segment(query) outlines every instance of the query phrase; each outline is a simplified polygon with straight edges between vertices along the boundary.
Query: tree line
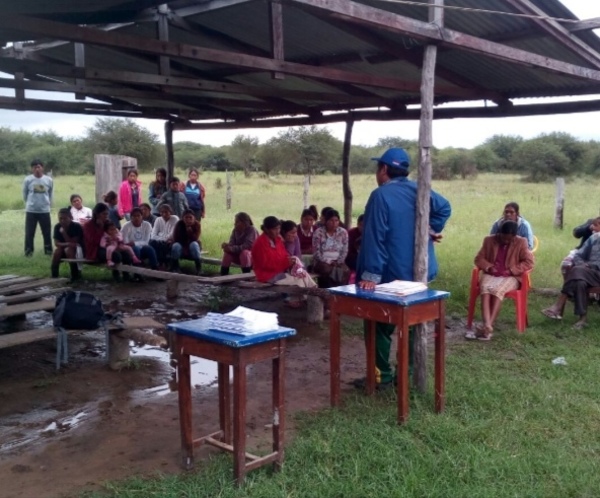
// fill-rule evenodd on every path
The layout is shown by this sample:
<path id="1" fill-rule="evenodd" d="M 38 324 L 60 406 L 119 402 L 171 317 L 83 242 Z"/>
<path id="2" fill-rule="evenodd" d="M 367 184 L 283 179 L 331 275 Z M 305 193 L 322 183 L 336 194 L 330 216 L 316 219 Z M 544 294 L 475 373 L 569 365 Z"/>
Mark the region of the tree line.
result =
<path id="1" fill-rule="evenodd" d="M 152 171 L 165 164 L 165 150 L 157 135 L 128 119 L 99 118 L 80 138 L 64 138 L 53 131 L 31 132 L 0 127 L 0 173 L 13 174 L 27 173 L 30 160 L 40 157 L 54 174 L 92 174 L 94 170 L 93 154 L 118 154 L 136 157 L 141 171 Z M 509 135 L 495 135 L 473 148 L 433 148 L 433 179 L 463 179 L 475 176 L 480 172 L 512 172 L 521 174 L 526 181 L 537 182 L 551 181 L 556 178 L 595 173 L 600 169 L 600 142 L 579 140 L 568 133 L 554 132 L 530 139 Z M 341 173 L 342 142 L 333 136 L 327 128 L 304 126 L 281 131 L 262 145 L 255 136 L 239 134 L 230 145 L 218 147 L 187 141 L 174 143 L 175 164 L 178 169 L 196 168 L 209 171 L 239 170 L 248 175 Z M 350 170 L 354 173 L 369 173 L 373 171 L 372 157 L 378 156 L 388 147 L 404 147 L 416 163 L 418 155 L 418 142 L 391 136 L 380 138 L 374 146 L 353 145 L 350 154 Z"/>

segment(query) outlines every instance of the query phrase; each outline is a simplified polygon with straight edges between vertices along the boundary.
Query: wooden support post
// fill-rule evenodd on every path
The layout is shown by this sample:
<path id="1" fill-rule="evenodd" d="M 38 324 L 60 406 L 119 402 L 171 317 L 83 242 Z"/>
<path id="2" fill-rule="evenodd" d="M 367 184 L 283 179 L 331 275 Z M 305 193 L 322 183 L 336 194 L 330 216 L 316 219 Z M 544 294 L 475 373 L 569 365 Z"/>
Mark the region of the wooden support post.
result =
<path id="1" fill-rule="evenodd" d="M 435 91 L 434 87 L 437 50 L 436 45 L 428 45 L 425 49 L 422 70 L 421 93 L 421 113 L 419 133 L 419 160 L 418 193 L 416 212 L 414 268 L 414 277 L 416 281 L 427 282 L 430 202 L 432 167 L 431 153 L 433 144 L 432 133 L 433 110 Z M 413 383 L 418 392 L 425 392 L 427 385 L 427 345 L 428 327 L 426 323 L 415 327 L 414 350 L 414 368 Z M 429 0 L 429 21 L 440 27 L 443 27 L 443 7 L 444 0 Z"/>
<path id="2" fill-rule="evenodd" d="M 354 121 L 350 118 L 346 123 L 346 129 L 343 147 L 342 164 L 342 180 L 344 200 L 344 224 L 346 225 L 346 229 L 350 229 L 352 226 L 352 206 L 353 196 L 350 184 L 350 176 L 349 163 L 352 133 Z"/>
<path id="3" fill-rule="evenodd" d="M 230 211 L 231 209 L 232 193 L 231 176 L 229 171 L 226 171 L 226 207 L 227 211 Z"/>
<path id="4" fill-rule="evenodd" d="M 269 8 L 271 43 L 271 48 L 272 58 L 276 60 L 283 61 L 284 59 L 284 46 L 283 23 L 283 17 L 282 4 L 277 1 L 270 0 L 269 4 Z M 285 79 L 285 74 L 281 72 L 272 72 L 272 79 L 282 80 Z"/>
<path id="5" fill-rule="evenodd" d="M 179 281 L 177 280 L 168 280 L 167 282 L 167 286 L 166 295 L 167 299 L 174 299 L 178 297 L 179 295 Z"/>
<path id="6" fill-rule="evenodd" d="M 173 123 L 170 121 L 165 121 L 165 143 L 166 151 L 167 173 L 167 182 L 174 176 L 174 159 L 173 136 Z"/>
<path id="7" fill-rule="evenodd" d="M 78 43 L 74 43 L 74 53 L 75 67 L 84 68 L 85 66 L 85 45 L 82 43 L 76 42 Z M 85 79 L 75 79 L 75 83 L 77 87 L 81 87 L 85 86 Z M 75 100 L 85 100 L 86 96 L 85 93 L 75 93 Z"/>
<path id="8" fill-rule="evenodd" d="M 160 41 L 169 41 L 169 35 L 168 14 L 169 10 L 167 4 L 162 4 L 158 6 L 157 12 L 158 16 L 157 23 L 157 36 Z M 159 74 L 165 76 L 170 76 L 170 60 L 169 56 L 159 55 Z"/>
<path id="9" fill-rule="evenodd" d="M 108 361 L 109 367 L 113 370 L 120 370 L 127 367 L 129 365 L 130 357 L 130 353 L 129 338 L 121 336 L 119 332 L 109 332 L 109 344 L 107 345 L 109 353 L 108 356 Z"/>
<path id="10" fill-rule="evenodd" d="M 324 318 L 324 302 L 321 297 L 309 294 L 307 297 L 307 323 L 321 323 Z"/>
<path id="11" fill-rule="evenodd" d="M 304 175 L 303 184 L 303 207 L 304 209 L 308 208 L 309 204 L 309 200 L 310 180 L 310 176 L 307 174 Z"/>
<path id="12" fill-rule="evenodd" d="M 565 182 L 564 178 L 556 178 L 556 189 L 555 208 L 554 227 L 563 230 L 564 210 L 564 204 Z"/>

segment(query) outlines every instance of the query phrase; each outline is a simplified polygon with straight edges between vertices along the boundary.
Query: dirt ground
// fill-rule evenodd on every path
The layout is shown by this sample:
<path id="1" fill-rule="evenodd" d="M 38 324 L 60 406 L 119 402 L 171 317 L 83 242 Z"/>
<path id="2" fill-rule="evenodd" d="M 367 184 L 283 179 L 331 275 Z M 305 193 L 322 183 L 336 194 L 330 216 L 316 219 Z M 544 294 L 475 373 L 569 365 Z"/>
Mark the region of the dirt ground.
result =
<path id="1" fill-rule="evenodd" d="M 133 347 L 133 360 L 130 368 L 117 372 L 107 369 L 103 357 L 105 348 L 102 333 L 91 333 L 69 338 L 70 363 L 57 373 L 54 364 L 56 351 L 54 341 L 46 341 L 0 350 L 0 496 L 5 498 L 22 497 L 60 497 L 76 495 L 84 490 L 101 489 L 104 482 L 136 476 L 181 472 L 177 394 L 168 390 L 173 371 L 169 365 L 168 354 L 155 347 Z M 273 294 L 259 293 L 251 297 L 253 308 L 280 312 L 280 323 L 297 329 L 298 335 L 290 340 L 286 360 L 286 401 L 288 442 L 293 433 L 291 413 L 320 410 L 329 404 L 329 373 L 328 321 L 316 328 L 305 324 L 305 311 L 286 308 Z M 102 299 L 108 311 L 120 310 L 126 315 L 147 315 L 164 324 L 199 317 L 207 311 L 206 305 L 221 297 L 233 302 L 238 297 L 229 290 L 222 294 L 214 288 L 200 292 L 190 286 L 182 286 L 181 298 L 173 302 L 165 301 L 165 283 L 155 283 L 110 285 L 105 283 L 83 284 L 80 288 L 94 293 Z M 254 365 L 248 376 L 248 451 L 260 450 L 270 443 L 270 423 L 271 380 L 269 362 Z M 194 366 L 194 430 L 197 437 L 219 429 L 215 383 L 216 368 L 212 362 L 198 361 Z M 342 353 L 342 389 L 351 390 L 346 382 L 364 374 L 364 348 L 360 336 L 344 337 Z M 0 332 L 29 329 L 48 324 L 49 315 L 42 312 L 22 322 L 0 322 Z M 197 450 L 196 467 L 215 449 L 203 447 Z M 243 298 L 246 304 L 250 295 L 245 291 Z"/>

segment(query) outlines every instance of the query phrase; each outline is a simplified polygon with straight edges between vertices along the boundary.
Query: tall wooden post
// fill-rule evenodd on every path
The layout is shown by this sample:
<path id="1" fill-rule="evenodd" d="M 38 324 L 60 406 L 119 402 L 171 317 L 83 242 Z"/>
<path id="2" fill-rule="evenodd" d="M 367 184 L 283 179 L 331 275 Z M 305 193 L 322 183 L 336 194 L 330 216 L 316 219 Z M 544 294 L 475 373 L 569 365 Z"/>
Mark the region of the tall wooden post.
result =
<path id="1" fill-rule="evenodd" d="M 174 176 L 174 159 L 173 136 L 173 123 L 170 121 L 165 121 L 165 143 L 166 151 L 167 173 L 167 180 L 169 181 Z"/>
<path id="2" fill-rule="evenodd" d="M 307 174 L 304 175 L 303 184 L 303 209 L 304 209 L 308 208 L 309 204 L 309 198 L 310 180 L 310 176 Z"/>
<path id="3" fill-rule="evenodd" d="M 342 161 L 342 180 L 344 200 L 344 224 L 346 225 L 346 229 L 350 229 L 352 225 L 352 206 L 353 196 L 350 184 L 350 173 L 349 168 L 352 132 L 354 121 L 350 118 L 346 123 L 345 140 L 344 138 Z"/>
<path id="4" fill-rule="evenodd" d="M 564 178 L 556 178 L 556 189 L 555 210 L 554 227 L 563 230 L 564 206 L 564 202 L 565 182 Z"/>
<path id="5" fill-rule="evenodd" d="M 437 53 L 437 46 L 428 44 L 425 48 L 422 71 L 421 92 L 421 112 L 419 134 L 419 160 L 418 193 L 416 212 L 414 268 L 414 277 L 416 281 L 427 282 L 428 264 L 429 224 L 432 166 L 431 153 L 433 144 L 432 131 L 434 96 L 435 69 Z M 427 350 L 428 324 L 416 326 L 414 345 L 414 366 L 413 385 L 421 392 L 425 392 L 427 385 Z M 437 8 L 443 6 L 444 0 L 429 0 L 429 21 L 439 26 L 443 26 L 443 8 Z"/>
<path id="6" fill-rule="evenodd" d="M 231 176 L 229 171 L 227 169 L 226 174 L 226 210 L 229 211 L 231 210 L 232 193 Z"/>

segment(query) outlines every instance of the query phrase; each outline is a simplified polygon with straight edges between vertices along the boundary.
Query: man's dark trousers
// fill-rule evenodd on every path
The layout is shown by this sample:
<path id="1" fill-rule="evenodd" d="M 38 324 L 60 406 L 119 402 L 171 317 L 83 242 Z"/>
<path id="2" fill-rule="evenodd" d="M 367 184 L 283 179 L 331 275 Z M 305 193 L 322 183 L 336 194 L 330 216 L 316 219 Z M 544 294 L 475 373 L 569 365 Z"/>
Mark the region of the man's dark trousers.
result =
<path id="1" fill-rule="evenodd" d="M 377 322 L 375 329 L 375 361 L 376 367 L 379 371 L 380 377 L 379 382 L 385 384 L 395 380 L 395 372 L 392 368 L 390 362 L 390 355 L 392 340 L 392 336 L 397 325 L 392 324 Z M 414 357 L 414 327 L 409 327 L 409 373 L 412 372 Z M 366 331 L 366 322 L 365 324 L 365 333 Z"/>
<path id="2" fill-rule="evenodd" d="M 44 250 L 46 254 L 52 254 L 51 223 L 50 213 L 36 213 L 26 212 L 25 227 L 25 255 L 28 256 L 33 254 L 34 250 L 34 242 L 37 225 L 39 222 L 42 233 L 44 242 Z"/>

